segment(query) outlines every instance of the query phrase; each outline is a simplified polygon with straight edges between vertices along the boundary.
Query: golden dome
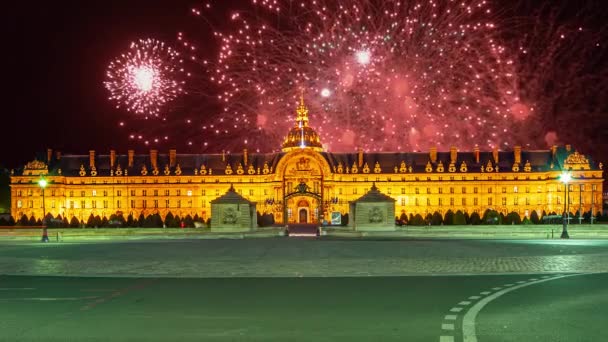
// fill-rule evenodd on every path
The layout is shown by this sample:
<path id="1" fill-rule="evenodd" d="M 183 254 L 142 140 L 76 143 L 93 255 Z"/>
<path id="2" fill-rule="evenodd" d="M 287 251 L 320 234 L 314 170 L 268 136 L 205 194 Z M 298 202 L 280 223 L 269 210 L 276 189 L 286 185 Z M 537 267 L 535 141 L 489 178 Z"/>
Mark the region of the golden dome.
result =
<path id="1" fill-rule="evenodd" d="M 301 96 L 299 105 L 296 111 L 297 114 L 295 126 L 291 129 L 285 138 L 282 149 L 285 152 L 291 151 L 296 149 L 311 148 L 316 151 L 322 151 L 323 149 L 320 140 L 320 138 L 316 131 L 308 125 L 308 110 L 304 103 L 303 96 Z"/>

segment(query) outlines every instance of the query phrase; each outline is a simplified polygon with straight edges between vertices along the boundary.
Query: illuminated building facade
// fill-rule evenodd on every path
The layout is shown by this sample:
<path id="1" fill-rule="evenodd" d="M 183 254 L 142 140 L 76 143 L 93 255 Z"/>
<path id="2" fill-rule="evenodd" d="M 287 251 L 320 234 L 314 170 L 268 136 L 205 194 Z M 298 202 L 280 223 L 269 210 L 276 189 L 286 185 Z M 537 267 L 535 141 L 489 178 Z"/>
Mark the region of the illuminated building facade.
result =
<path id="1" fill-rule="evenodd" d="M 85 220 L 91 215 L 105 217 L 121 212 L 123 216 L 158 213 L 163 217 L 169 212 L 180 217 L 197 215 L 205 219 L 211 217 L 210 202 L 223 195 L 233 185 L 237 192 L 251 202 L 257 202 L 257 212 L 274 214 L 275 222 L 318 222 L 336 212 L 349 213 L 349 203 L 366 194 L 374 183 L 381 192 L 395 200 L 395 215 L 444 213 L 448 210 L 482 214 L 488 208 L 505 213 L 516 212 L 523 218 L 533 211 L 560 214 L 564 212 L 565 189 L 559 177 L 564 170 L 571 171 L 572 179 L 569 184 L 569 212 L 602 211 L 602 165 L 593 163 L 588 157 L 575 151 L 570 145 L 537 151 L 525 151 L 516 145 L 512 151 L 458 151 L 455 146 L 443 153 L 432 147 L 428 152 L 403 153 L 399 152 L 368 153 L 360 150 L 353 153 L 333 153 L 325 151 L 318 134 L 309 124 L 308 110 L 302 99 L 297 109 L 296 124 L 287 134 L 280 153 L 249 153 L 246 149 L 242 153 L 218 154 L 179 154 L 173 149 L 167 154 L 159 154 L 157 150 L 150 150 L 148 154 L 136 154 L 132 149 L 125 155 L 112 151 L 104 156 L 90 150 L 89 155 L 62 155 L 49 149 L 44 161 L 35 160 L 11 174 L 11 213 L 16 220 L 23 216 L 41 218 L 43 210 L 42 199 L 47 213 Z M 38 181 L 43 176 L 48 183 L 43 196 Z"/>

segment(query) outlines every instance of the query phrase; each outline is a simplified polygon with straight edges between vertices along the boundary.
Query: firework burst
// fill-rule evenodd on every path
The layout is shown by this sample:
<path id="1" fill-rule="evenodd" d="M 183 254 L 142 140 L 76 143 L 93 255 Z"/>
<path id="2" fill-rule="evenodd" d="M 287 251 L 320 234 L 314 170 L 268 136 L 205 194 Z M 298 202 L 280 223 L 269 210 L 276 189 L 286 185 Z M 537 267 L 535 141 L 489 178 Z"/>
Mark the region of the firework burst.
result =
<path id="1" fill-rule="evenodd" d="M 480 0 L 415 2 L 411 1 L 378 1 L 368 0 L 340 1 L 305 1 L 297 5 L 290 1 L 253 1 L 253 10 L 233 13 L 230 28 L 215 32 L 221 44 L 217 60 L 207 62 L 209 78 L 220 91 L 217 98 L 224 106 L 223 112 L 215 122 L 204 127 L 208 136 L 245 134 L 249 143 L 266 150 L 280 146 L 280 139 L 290 126 L 298 94 L 303 90 L 313 116 L 311 120 L 332 151 L 351 150 L 357 147 L 373 150 L 420 149 L 430 145 L 447 146 L 454 144 L 464 147 L 475 144 L 494 146 L 503 144 L 515 115 L 534 113 L 534 106 L 521 101 L 515 76 L 514 55 L 500 42 L 496 20 L 487 1 Z"/>
<path id="2" fill-rule="evenodd" d="M 159 116 L 165 105 L 173 100 L 183 92 L 184 78 L 183 62 L 179 53 L 164 43 L 154 39 L 144 39 L 131 43 L 129 50 L 110 63 L 107 69 L 105 87 L 110 93 L 110 99 L 116 103 L 117 108 L 123 107 L 131 112 L 148 116 Z"/>

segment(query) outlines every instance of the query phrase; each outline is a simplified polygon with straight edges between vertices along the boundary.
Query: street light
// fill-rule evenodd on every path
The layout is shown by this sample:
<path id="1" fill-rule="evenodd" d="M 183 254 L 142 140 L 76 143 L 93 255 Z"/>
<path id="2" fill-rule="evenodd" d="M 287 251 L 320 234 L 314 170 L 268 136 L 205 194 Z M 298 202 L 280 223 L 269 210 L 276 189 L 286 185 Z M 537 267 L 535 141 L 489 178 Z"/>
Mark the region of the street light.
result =
<path id="1" fill-rule="evenodd" d="M 47 180 L 41 177 L 38 182 L 39 187 L 40 186 L 42 193 L 42 200 L 43 216 L 42 221 L 43 227 L 45 224 L 46 213 L 45 210 L 45 199 L 44 190 L 45 188 L 48 184 Z"/>
<path id="2" fill-rule="evenodd" d="M 569 211 L 568 204 L 568 194 L 569 188 L 568 184 L 571 180 L 572 178 L 570 173 L 568 172 L 563 172 L 560 176 L 560 181 L 565 184 L 564 193 L 564 201 L 563 224 L 563 228 L 561 236 L 561 238 L 566 239 L 570 238 L 569 237 L 567 230 L 569 216 L 568 209 Z"/>

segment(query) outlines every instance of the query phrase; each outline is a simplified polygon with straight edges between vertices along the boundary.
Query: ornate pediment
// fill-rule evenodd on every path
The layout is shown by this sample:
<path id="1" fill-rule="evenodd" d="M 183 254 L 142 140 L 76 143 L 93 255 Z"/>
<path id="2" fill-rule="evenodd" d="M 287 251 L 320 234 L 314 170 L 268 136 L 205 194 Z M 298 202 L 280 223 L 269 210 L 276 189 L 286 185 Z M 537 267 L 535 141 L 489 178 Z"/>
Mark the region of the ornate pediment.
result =
<path id="1" fill-rule="evenodd" d="M 43 170 L 47 169 L 47 165 L 42 161 L 36 160 L 34 160 L 30 162 L 25 166 L 26 171 L 27 170 Z"/>
<path id="2" fill-rule="evenodd" d="M 582 154 L 579 154 L 576 150 L 575 152 L 570 154 L 565 160 L 564 162 L 564 166 L 566 169 L 579 170 L 589 170 L 590 168 L 589 162 L 587 158 Z"/>
<path id="3" fill-rule="evenodd" d="M 28 163 L 27 163 L 24 169 L 23 175 L 39 175 L 48 174 L 48 169 L 46 164 L 42 161 L 36 160 L 34 160 Z"/>

